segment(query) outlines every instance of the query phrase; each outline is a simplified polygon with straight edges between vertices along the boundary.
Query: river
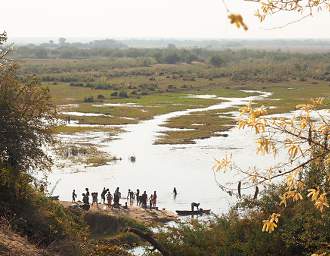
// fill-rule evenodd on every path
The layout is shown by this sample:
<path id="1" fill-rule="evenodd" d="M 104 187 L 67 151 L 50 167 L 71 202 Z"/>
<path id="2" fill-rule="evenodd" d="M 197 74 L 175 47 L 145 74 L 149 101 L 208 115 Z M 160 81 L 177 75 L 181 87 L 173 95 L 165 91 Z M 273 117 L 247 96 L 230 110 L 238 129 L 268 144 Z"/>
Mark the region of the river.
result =
<path id="1" fill-rule="evenodd" d="M 214 213 L 224 213 L 235 202 L 235 198 L 222 191 L 215 182 L 212 168 L 215 158 L 219 159 L 228 154 L 232 154 L 234 160 L 239 167 L 247 169 L 250 165 L 262 168 L 267 168 L 284 159 L 284 154 L 280 154 L 275 158 L 271 156 L 260 156 L 256 154 L 255 136 L 252 131 L 233 128 L 226 132 L 227 137 L 213 137 L 201 140 L 196 140 L 196 144 L 186 145 L 153 145 L 155 139 L 160 132 L 168 129 L 160 125 L 170 118 L 191 113 L 191 112 L 221 109 L 244 105 L 251 101 L 255 101 L 269 97 L 270 93 L 253 91 L 259 95 L 240 98 L 222 98 L 227 101 L 204 108 L 179 111 L 157 116 L 152 119 L 135 124 L 124 126 L 125 132 L 121 133 L 116 140 L 105 142 L 101 140 L 97 143 L 102 144 L 104 150 L 122 158 L 122 160 L 114 162 L 107 166 L 79 168 L 80 169 L 61 168 L 55 169 L 48 178 L 51 184 L 58 182 L 53 194 L 59 195 L 61 200 L 71 200 L 72 189 L 76 189 L 79 200 L 86 186 L 92 191 L 102 192 L 103 187 L 110 188 L 111 192 L 118 186 L 125 197 L 128 189 L 147 191 L 148 195 L 156 189 L 158 196 L 158 206 L 169 210 L 189 209 L 191 202 L 199 202 L 204 209 L 210 208 Z M 217 175 L 218 180 L 223 183 L 239 180 L 233 173 L 229 172 Z M 89 135 L 79 134 L 75 136 L 91 140 L 94 144 L 100 137 Z M 174 200 L 172 192 L 175 186 L 179 194 Z M 129 158 L 132 154 L 137 158 L 133 164 Z"/>

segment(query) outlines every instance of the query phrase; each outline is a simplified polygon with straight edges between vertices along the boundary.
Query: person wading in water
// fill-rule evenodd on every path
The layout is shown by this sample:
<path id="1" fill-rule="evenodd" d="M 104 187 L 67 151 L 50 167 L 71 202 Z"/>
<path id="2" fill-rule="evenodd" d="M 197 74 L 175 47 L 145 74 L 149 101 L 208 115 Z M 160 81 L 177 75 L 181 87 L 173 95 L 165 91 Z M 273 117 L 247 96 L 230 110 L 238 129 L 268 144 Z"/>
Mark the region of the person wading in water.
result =
<path id="1" fill-rule="evenodd" d="M 103 204 L 105 204 L 105 198 L 106 194 L 108 191 L 109 190 L 104 187 L 102 192 L 101 195 L 101 199 Z"/>
<path id="2" fill-rule="evenodd" d="M 75 202 L 77 197 L 77 194 L 75 192 L 75 188 L 72 193 L 72 202 Z"/>
<path id="3" fill-rule="evenodd" d="M 157 194 L 155 190 L 152 198 L 152 207 L 156 207 L 157 199 Z"/>
<path id="4" fill-rule="evenodd" d="M 141 190 L 137 189 L 136 196 L 137 205 L 139 206 L 140 204 L 140 191 Z"/>
<path id="5" fill-rule="evenodd" d="M 142 205 L 143 208 L 146 208 L 147 206 L 147 201 L 148 197 L 146 192 L 145 190 L 141 197 Z"/>
<path id="6" fill-rule="evenodd" d="M 174 187 L 173 192 L 173 197 L 175 200 L 177 196 L 177 192 L 176 187 Z"/>
<path id="7" fill-rule="evenodd" d="M 107 202 L 109 209 L 112 205 L 112 201 L 113 197 L 110 192 L 111 191 L 108 191 L 107 196 Z"/>

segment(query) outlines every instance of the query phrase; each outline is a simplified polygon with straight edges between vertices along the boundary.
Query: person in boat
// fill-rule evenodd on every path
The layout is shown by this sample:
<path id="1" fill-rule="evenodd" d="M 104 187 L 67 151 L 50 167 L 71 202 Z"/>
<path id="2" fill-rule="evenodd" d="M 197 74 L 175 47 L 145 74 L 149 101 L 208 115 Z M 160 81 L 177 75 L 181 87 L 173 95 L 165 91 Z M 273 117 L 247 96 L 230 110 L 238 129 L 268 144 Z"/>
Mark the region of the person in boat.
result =
<path id="1" fill-rule="evenodd" d="M 173 195 L 174 199 L 176 199 L 177 193 L 176 187 L 174 187 L 173 191 Z"/>
<path id="2" fill-rule="evenodd" d="M 112 201 L 113 197 L 111 193 L 109 192 L 111 191 L 108 191 L 106 196 L 107 200 L 107 204 L 109 208 L 112 206 Z"/>
<path id="3" fill-rule="evenodd" d="M 156 207 L 157 199 L 157 195 L 156 191 L 154 191 L 152 199 L 152 207 Z"/>
<path id="4" fill-rule="evenodd" d="M 98 206 L 98 193 L 97 192 L 93 192 L 92 194 L 91 192 L 92 198 L 92 205 L 96 204 L 97 208 Z"/>
<path id="5" fill-rule="evenodd" d="M 199 211 L 199 207 L 200 203 L 198 203 L 192 202 L 191 205 L 191 211 L 194 211 L 195 207 L 197 208 L 197 211 Z"/>
<path id="6" fill-rule="evenodd" d="M 104 187 L 102 192 L 101 195 L 101 199 L 103 204 L 105 204 L 105 197 L 108 191 L 109 190 Z"/>
<path id="7" fill-rule="evenodd" d="M 72 196 L 72 201 L 73 203 L 76 202 L 77 195 L 75 191 L 75 189 L 73 189 Z"/>

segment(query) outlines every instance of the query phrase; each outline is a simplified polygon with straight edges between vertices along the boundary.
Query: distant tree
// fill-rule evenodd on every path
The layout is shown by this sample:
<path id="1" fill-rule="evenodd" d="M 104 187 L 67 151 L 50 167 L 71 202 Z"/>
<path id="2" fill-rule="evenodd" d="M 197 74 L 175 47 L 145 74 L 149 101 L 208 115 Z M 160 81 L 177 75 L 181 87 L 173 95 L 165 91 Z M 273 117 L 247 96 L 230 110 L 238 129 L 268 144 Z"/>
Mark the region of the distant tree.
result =
<path id="1" fill-rule="evenodd" d="M 66 43 L 66 39 L 62 37 L 61 36 L 58 40 L 58 42 L 60 46 L 64 46 Z"/>
<path id="2" fill-rule="evenodd" d="M 169 52 L 171 53 L 166 53 L 164 57 L 164 62 L 168 64 L 176 64 L 180 59 L 177 53 L 175 52 Z"/>
<path id="3" fill-rule="evenodd" d="M 120 91 L 118 95 L 120 98 L 128 98 L 128 95 L 126 91 Z"/>
<path id="4" fill-rule="evenodd" d="M 214 66 L 218 67 L 222 65 L 223 65 L 224 62 L 223 61 L 221 57 L 217 55 L 213 56 L 210 58 L 210 64 Z"/>
<path id="5" fill-rule="evenodd" d="M 40 59 L 44 59 L 48 57 L 48 53 L 46 49 L 42 48 L 40 48 L 36 50 L 35 53 L 35 57 Z"/>

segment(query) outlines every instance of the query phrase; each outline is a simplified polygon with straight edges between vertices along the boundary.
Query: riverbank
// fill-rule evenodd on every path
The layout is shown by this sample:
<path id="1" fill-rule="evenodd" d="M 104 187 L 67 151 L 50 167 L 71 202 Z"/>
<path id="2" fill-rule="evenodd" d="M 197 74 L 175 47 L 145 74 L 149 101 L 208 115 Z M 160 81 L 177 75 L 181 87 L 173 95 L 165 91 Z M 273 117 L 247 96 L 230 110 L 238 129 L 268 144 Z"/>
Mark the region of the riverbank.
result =
<path id="1" fill-rule="evenodd" d="M 112 216 L 123 217 L 127 217 L 142 223 L 146 225 L 151 225 L 164 223 L 177 220 L 178 216 L 175 213 L 165 209 L 145 209 L 137 206 L 131 205 L 133 206 L 128 206 L 128 209 L 120 208 L 110 208 L 106 205 L 100 204 L 97 206 L 93 204 L 88 212 L 93 213 L 98 213 Z M 77 205 L 78 204 L 67 201 L 59 201 L 66 208 Z"/>

